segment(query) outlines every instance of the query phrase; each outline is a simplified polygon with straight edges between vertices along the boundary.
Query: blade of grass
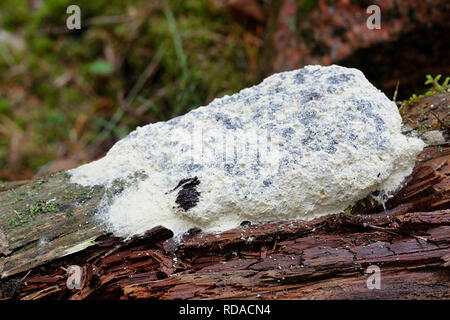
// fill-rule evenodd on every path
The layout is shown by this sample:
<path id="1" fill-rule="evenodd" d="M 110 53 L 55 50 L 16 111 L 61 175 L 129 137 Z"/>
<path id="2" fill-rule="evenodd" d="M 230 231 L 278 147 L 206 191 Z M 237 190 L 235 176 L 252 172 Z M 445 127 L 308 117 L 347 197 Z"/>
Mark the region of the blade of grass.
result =
<path id="1" fill-rule="evenodd" d="M 140 96 L 137 99 L 137 101 L 143 104 L 150 110 L 154 111 L 158 118 L 162 120 L 162 121 L 166 121 L 167 119 L 166 115 L 162 112 L 160 108 L 151 101 Z"/>
<path id="2" fill-rule="evenodd" d="M 182 68 L 183 73 L 182 77 L 186 77 L 188 73 L 187 58 L 184 52 L 181 38 L 176 25 L 176 22 L 169 4 L 167 2 L 165 7 L 164 12 L 172 39 L 176 53 L 177 59 Z"/>
<path id="3" fill-rule="evenodd" d="M 127 103 L 131 106 L 135 99 L 137 95 L 142 89 L 145 84 L 148 80 L 154 73 L 161 60 L 165 50 L 167 46 L 163 45 L 158 48 L 157 52 L 144 71 L 140 76 L 133 87 L 130 91 L 126 98 Z M 122 108 L 118 108 L 109 121 L 102 119 L 110 124 L 109 126 L 104 125 L 104 128 L 97 137 L 94 143 L 96 145 L 100 144 L 106 139 L 107 139 L 111 132 L 111 128 L 117 128 L 117 126 L 120 122 L 125 113 Z"/>
<path id="4" fill-rule="evenodd" d="M 175 116 L 179 115 L 186 107 L 188 103 L 194 92 L 197 85 L 196 80 L 188 66 L 187 57 L 184 52 L 181 37 L 177 27 L 175 18 L 168 2 L 166 2 L 164 12 L 168 25 L 178 62 L 182 71 L 180 82 L 180 95 L 177 97 L 178 103 L 173 107 L 173 111 L 172 115 Z"/>
<path id="5" fill-rule="evenodd" d="M 140 76 L 133 87 L 130 91 L 125 100 L 131 105 L 134 101 L 136 97 L 142 89 L 145 84 L 148 80 L 154 74 L 158 67 L 160 63 L 166 49 L 166 44 L 164 44 L 160 47 L 159 47 L 155 55 L 144 71 Z"/>

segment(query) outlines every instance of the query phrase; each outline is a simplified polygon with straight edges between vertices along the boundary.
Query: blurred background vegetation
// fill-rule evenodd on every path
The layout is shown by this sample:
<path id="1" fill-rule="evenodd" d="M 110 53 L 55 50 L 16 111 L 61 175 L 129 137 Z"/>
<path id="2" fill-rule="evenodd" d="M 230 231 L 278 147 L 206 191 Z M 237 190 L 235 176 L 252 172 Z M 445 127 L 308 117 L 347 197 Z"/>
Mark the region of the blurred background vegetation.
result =
<path id="1" fill-rule="evenodd" d="M 135 0 L 131 1 L 111 0 L 31 0 L 27 1 L 1 0 L 0 8 L 0 180 L 27 179 L 60 169 L 70 168 L 102 156 L 112 144 L 139 125 L 172 118 L 198 106 L 208 104 L 213 98 L 233 93 L 258 82 L 273 70 L 268 60 L 272 55 L 261 50 L 271 33 L 264 28 L 276 24 L 276 19 L 266 19 L 263 24 L 257 10 L 244 15 L 225 5 L 225 1 Z M 82 30 L 68 30 L 66 26 L 66 7 L 74 3 L 81 7 Z M 258 2 L 261 6 L 277 8 L 278 3 L 267 0 Z M 307 0 L 302 8 L 316 8 L 313 1 Z"/>
<path id="2" fill-rule="evenodd" d="M 256 78 L 249 65 L 247 49 L 242 39 L 245 31 L 229 14 L 205 1 L 131 1 L 111 0 L 77 1 L 82 10 L 82 29 L 70 31 L 66 29 L 66 9 L 73 1 L 51 0 L 40 3 L 37 8 L 31 8 L 28 1 L 2 1 L 0 5 L 2 28 L 12 31 L 10 45 L 0 42 L 0 159 L 1 177 L 5 179 L 27 179 L 44 166 L 56 159 L 66 159 L 74 163 L 100 156 L 114 141 L 123 137 L 138 125 L 172 118 L 200 105 L 206 104 L 215 97 L 233 93 L 254 82 Z"/>

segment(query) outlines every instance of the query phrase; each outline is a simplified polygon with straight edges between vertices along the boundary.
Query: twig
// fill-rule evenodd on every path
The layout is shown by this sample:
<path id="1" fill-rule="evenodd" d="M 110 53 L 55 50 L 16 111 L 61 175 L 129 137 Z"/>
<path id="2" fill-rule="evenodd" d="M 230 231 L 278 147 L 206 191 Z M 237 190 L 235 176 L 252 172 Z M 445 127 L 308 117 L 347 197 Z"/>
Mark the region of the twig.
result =
<path id="1" fill-rule="evenodd" d="M 130 91 L 125 100 L 131 105 L 134 101 L 137 95 L 141 90 L 146 82 L 148 81 L 150 77 L 154 75 L 160 63 L 164 53 L 165 53 L 166 46 L 164 43 L 157 51 L 155 55 L 144 71 L 139 77 L 132 89 Z"/>
<path id="2" fill-rule="evenodd" d="M 135 109 L 131 108 L 131 107 L 125 99 L 123 95 L 123 92 L 118 92 L 117 94 L 117 98 L 119 105 L 124 111 L 132 116 L 137 119 L 139 119 L 147 123 L 151 122 L 151 120 L 150 118 L 138 113 Z"/>
<path id="3" fill-rule="evenodd" d="M 161 46 L 158 50 L 155 55 L 137 81 L 130 92 L 125 99 L 126 103 L 131 106 L 134 101 L 135 97 L 139 92 L 142 88 L 145 83 L 155 72 L 156 68 L 159 64 L 163 54 L 165 50 L 165 46 Z M 117 125 L 118 123 L 125 113 L 124 108 L 119 108 L 115 113 L 110 121 L 111 126 L 109 128 L 105 128 L 97 137 L 93 145 L 97 145 L 102 142 L 106 139 L 111 131 L 111 127 Z"/>
<path id="4" fill-rule="evenodd" d="M 441 126 L 447 129 L 449 128 L 449 125 L 445 124 L 434 112 L 430 111 L 431 114 L 437 119 Z"/>
<path id="5" fill-rule="evenodd" d="M 380 231 L 386 232 L 391 234 L 398 235 L 399 231 L 395 229 L 383 227 L 372 225 L 367 223 L 363 223 L 362 226 L 365 227 L 371 228 L 375 230 Z"/>
<path id="6" fill-rule="evenodd" d="M 403 234 L 409 236 L 418 240 L 421 240 L 427 242 L 435 243 L 433 240 L 426 238 L 425 237 L 413 234 L 413 233 L 395 229 L 391 228 L 381 227 L 372 225 L 367 223 L 363 223 L 363 226 L 366 227 L 374 229 L 374 230 L 381 231 L 398 236 L 399 235 Z"/>
<path id="7" fill-rule="evenodd" d="M 33 270 L 30 269 L 27 274 L 23 277 L 21 278 L 19 282 L 22 283 L 28 276 L 31 272 Z"/>
<path id="8" fill-rule="evenodd" d="M 438 171 L 445 166 L 448 162 L 447 158 L 446 160 L 445 160 L 437 166 L 437 167 L 433 170 Z"/>
<path id="9" fill-rule="evenodd" d="M 394 93 L 393 100 L 396 104 L 396 102 L 397 97 L 399 86 L 399 80 L 397 80 L 396 88 Z"/>

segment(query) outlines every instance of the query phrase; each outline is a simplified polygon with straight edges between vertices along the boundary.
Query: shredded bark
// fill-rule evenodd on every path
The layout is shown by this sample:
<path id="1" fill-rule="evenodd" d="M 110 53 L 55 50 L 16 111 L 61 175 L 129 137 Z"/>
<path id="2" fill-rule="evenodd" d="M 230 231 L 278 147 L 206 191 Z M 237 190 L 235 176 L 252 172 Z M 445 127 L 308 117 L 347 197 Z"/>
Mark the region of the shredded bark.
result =
<path id="1" fill-rule="evenodd" d="M 59 212 L 38 216 L 30 232 L 27 222 L 8 229 L 0 227 L 0 299 L 189 299 L 450 299 L 450 273 L 450 148 L 448 144 L 426 147 L 417 160 L 416 166 L 402 188 L 393 193 L 385 204 L 386 210 L 379 204 L 369 201 L 357 204 L 351 214 L 344 213 L 322 217 L 311 221 L 283 221 L 255 225 L 245 222 L 240 227 L 217 234 L 209 234 L 193 228 L 180 239 L 174 239 L 171 231 L 162 227 L 153 228 L 141 236 L 124 241 L 109 234 L 102 234 L 100 226 L 91 227 L 93 213 L 103 194 L 103 189 L 84 190 L 68 185 L 63 175 L 17 187 L 17 194 L 33 194 L 33 190 L 41 188 L 29 201 L 37 201 L 39 196 L 51 190 L 54 194 L 67 194 L 67 186 L 71 188 L 68 199 L 60 199 Z M 195 205 L 196 186 L 200 183 L 197 178 L 183 179 L 173 191 L 179 188 L 180 206 Z M 367 267 L 377 265 L 381 272 L 381 290 L 367 288 Z M 67 289 L 68 267 L 79 266 L 81 271 L 79 288 Z M 6 217 L 19 199 L 2 196 L 6 204 L 0 212 L 0 217 Z M 421 104 L 404 109 L 403 117 L 413 119 Z M 448 101 L 439 97 L 434 103 Z M 74 208 L 72 212 L 60 208 Z M 433 111 L 442 109 L 439 104 Z"/>
<path id="2" fill-rule="evenodd" d="M 374 213 L 332 215 L 309 221 L 287 221 L 253 225 L 245 224 L 237 228 L 217 234 L 198 232 L 186 233 L 182 240 L 176 241 L 171 231 L 161 227 L 154 228 L 141 237 L 135 237 L 126 242 L 111 235 L 105 235 L 96 240 L 97 244 L 81 252 L 49 262 L 45 266 L 32 269 L 24 279 L 17 278 L 2 282 L 0 288 L 4 299 L 140 299 L 144 298 L 167 299 L 354 299 L 418 299 L 448 299 L 450 279 L 449 264 L 450 258 L 450 168 L 448 162 L 440 166 L 441 160 L 450 158 L 450 148 L 426 148 L 404 188 L 398 191 L 386 204 L 386 212 L 377 205 L 367 210 Z M 67 277 L 66 270 L 69 265 L 79 265 L 84 272 L 80 289 L 69 290 L 66 285 Z M 368 276 L 366 270 L 372 264 L 381 268 L 381 290 L 368 290 L 366 283 Z"/>

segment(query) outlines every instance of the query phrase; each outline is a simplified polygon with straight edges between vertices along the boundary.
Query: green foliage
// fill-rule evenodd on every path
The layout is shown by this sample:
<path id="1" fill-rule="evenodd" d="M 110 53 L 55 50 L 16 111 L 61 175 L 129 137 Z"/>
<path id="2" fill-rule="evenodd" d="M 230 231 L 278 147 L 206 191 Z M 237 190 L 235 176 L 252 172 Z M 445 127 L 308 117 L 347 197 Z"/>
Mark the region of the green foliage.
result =
<path id="1" fill-rule="evenodd" d="M 8 99 L 0 98 L 0 114 L 8 113 L 9 112 L 11 107 L 10 108 L 10 103 Z"/>
<path id="2" fill-rule="evenodd" d="M 425 85 L 432 85 L 432 88 L 428 90 L 425 94 L 425 96 L 430 95 L 437 93 L 444 93 L 449 92 L 450 87 L 449 86 L 450 77 L 446 77 L 443 83 L 441 84 L 440 85 L 439 81 L 442 76 L 443 75 L 439 74 L 435 77 L 433 78 L 431 75 L 427 74 L 426 77 Z"/>
<path id="3" fill-rule="evenodd" d="M 58 204 L 54 202 L 46 202 L 41 200 L 34 204 L 29 206 L 26 212 L 23 212 L 20 210 L 13 209 L 10 217 L 7 222 L 9 227 L 14 227 L 34 220 L 38 214 L 42 214 L 46 213 L 55 212 L 58 210 Z"/>
<path id="4" fill-rule="evenodd" d="M 89 72 L 93 74 L 102 75 L 108 75 L 112 74 L 114 70 L 114 66 L 112 64 L 105 60 L 97 60 L 90 63 L 86 65 L 88 72 Z"/>
<path id="5" fill-rule="evenodd" d="M 34 218 L 38 213 L 44 213 L 53 212 L 57 210 L 58 208 L 58 204 L 54 202 L 47 202 L 40 200 L 35 204 L 30 206 L 29 209 L 29 213 L 30 217 Z"/>
<path id="6" fill-rule="evenodd" d="M 407 100 L 399 103 L 399 109 L 405 108 L 416 103 L 425 96 L 429 96 L 435 94 L 450 92 L 450 87 L 449 83 L 450 81 L 450 77 L 446 77 L 442 83 L 438 83 L 442 76 L 443 75 L 439 74 L 434 77 L 427 73 L 426 78 L 425 85 L 430 85 L 431 87 L 423 94 L 418 95 L 413 93 L 410 98 Z"/>

